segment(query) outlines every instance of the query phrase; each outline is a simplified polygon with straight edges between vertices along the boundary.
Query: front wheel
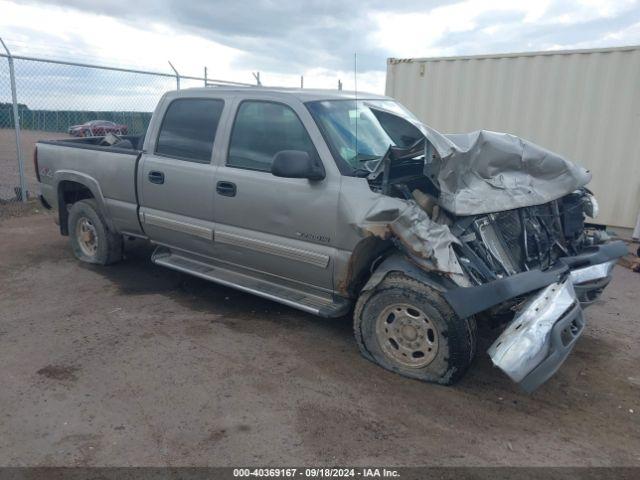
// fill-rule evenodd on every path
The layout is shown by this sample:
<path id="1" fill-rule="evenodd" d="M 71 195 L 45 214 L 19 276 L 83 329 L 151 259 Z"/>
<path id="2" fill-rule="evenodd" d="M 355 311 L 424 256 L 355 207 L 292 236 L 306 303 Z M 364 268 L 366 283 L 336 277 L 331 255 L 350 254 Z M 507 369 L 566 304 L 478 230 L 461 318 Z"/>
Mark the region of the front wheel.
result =
<path id="1" fill-rule="evenodd" d="M 370 360 L 389 370 L 411 378 L 448 385 L 460 379 L 474 358 L 476 347 L 476 326 L 474 318 L 460 319 L 436 290 L 422 283 L 400 274 L 392 273 L 374 290 L 363 294 L 358 301 L 354 313 L 354 331 L 361 353 Z"/>
<path id="2" fill-rule="evenodd" d="M 94 199 L 86 199 L 74 203 L 71 207 L 68 218 L 68 228 L 72 249 L 75 256 L 83 262 L 102 265 L 106 265 L 117 262 L 122 258 L 123 246 L 123 238 L 109 229 Z"/>

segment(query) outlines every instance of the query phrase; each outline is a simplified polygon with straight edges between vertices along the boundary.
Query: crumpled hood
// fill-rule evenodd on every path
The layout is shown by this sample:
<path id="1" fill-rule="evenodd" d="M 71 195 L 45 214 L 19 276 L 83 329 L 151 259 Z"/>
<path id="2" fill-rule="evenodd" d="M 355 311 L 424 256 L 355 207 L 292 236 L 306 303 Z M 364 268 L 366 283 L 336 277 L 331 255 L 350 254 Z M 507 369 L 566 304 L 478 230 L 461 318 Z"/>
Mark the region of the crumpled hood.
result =
<path id="1" fill-rule="evenodd" d="M 587 184 L 591 178 L 590 172 L 559 155 L 533 143 L 513 135 L 482 130 L 466 134 L 456 134 L 444 135 L 418 121 L 411 121 L 426 137 L 440 157 L 432 163 L 426 165 L 425 170 L 435 173 L 441 194 L 438 202 L 441 207 L 457 215 L 472 215 L 495 212 L 547 203 L 562 197 Z"/>

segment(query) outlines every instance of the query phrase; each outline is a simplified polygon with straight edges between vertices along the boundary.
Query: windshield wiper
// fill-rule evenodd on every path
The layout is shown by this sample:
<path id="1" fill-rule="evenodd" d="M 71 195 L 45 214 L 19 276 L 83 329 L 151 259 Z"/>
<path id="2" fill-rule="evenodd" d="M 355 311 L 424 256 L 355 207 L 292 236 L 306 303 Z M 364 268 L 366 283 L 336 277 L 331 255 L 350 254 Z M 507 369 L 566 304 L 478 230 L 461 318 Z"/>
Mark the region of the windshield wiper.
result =
<path id="1" fill-rule="evenodd" d="M 363 163 L 368 161 L 375 160 L 382 158 L 380 155 L 368 154 L 358 153 L 358 154 L 354 156 L 351 160 L 355 160 L 359 163 Z"/>
<path id="2" fill-rule="evenodd" d="M 352 169 L 354 176 L 367 176 L 373 174 L 377 178 L 381 172 L 383 176 L 381 185 L 382 189 L 382 193 L 387 194 L 389 187 L 389 181 L 390 165 L 392 161 L 397 161 L 410 159 L 415 157 L 424 152 L 424 144 L 425 138 L 423 137 L 407 147 L 400 147 L 390 144 L 384 155 L 380 156 L 376 155 L 371 155 L 359 154 L 353 157 L 352 160 L 361 157 L 358 162 L 361 163 L 378 160 L 374 168 L 370 171 L 361 167 L 356 167 Z M 379 171 L 382 165 L 382 172 Z M 366 170 L 367 174 L 363 174 Z"/>
<path id="3" fill-rule="evenodd" d="M 364 168 L 358 167 L 360 168 L 353 169 L 352 172 L 355 177 L 366 177 L 372 173 L 372 172 Z"/>

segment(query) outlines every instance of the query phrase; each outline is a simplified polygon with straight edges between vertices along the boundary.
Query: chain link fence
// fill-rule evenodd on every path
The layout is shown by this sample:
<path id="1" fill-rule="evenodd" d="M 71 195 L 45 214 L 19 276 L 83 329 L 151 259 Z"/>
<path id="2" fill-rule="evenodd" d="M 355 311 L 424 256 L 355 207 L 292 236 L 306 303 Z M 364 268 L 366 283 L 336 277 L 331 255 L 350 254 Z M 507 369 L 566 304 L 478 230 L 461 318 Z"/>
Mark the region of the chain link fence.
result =
<path id="1" fill-rule="evenodd" d="M 10 55 L 8 50 L 0 55 L 0 204 L 23 200 L 38 195 L 38 186 L 32 160 L 35 144 L 38 140 L 57 139 L 91 134 L 91 121 L 99 120 L 112 122 L 117 125 L 122 133 L 139 134 L 145 132 L 154 109 L 162 94 L 170 90 L 215 84 L 247 85 L 235 82 L 226 82 L 197 77 L 185 77 L 174 74 L 133 70 Z M 11 62 L 15 81 L 15 92 L 12 91 L 12 81 Z M 24 167 L 21 180 L 20 161 Z M 15 110 L 19 119 L 16 125 Z"/>

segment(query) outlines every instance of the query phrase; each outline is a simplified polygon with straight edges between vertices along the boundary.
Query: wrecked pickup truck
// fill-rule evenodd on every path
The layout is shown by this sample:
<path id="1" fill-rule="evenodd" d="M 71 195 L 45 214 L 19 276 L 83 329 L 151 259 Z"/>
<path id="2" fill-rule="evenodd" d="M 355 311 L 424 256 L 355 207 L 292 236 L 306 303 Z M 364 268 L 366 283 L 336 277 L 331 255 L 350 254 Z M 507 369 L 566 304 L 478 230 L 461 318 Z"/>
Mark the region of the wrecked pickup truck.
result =
<path id="1" fill-rule="evenodd" d="M 154 263 L 276 301 L 320 316 L 339 317 L 353 311 L 355 337 L 363 356 L 385 368 L 411 378 L 451 385 L 465 373 L 475 354 L 477 323 L 503 329 L 488 351 L 493 363 L 529 392 L 547 380 L 565 360 L 584 328 L 583 308 L 595 300 L 610 280 L 613 264 L 626 251 L 622 243 L 610 241 L 603 230 L 585 227 L 585 217 L 595 217 L 598 203 L 586 187 L 591 174 L 554 153 L 514 136 L 486 131 L 463 135 L 442 135 L 420 122 L 403 107 L 388 97 L 323 91 L 235 87 L 218 87 L 170 92 L 163 96 L 143 137 L 113 135 L 38 142 L 34 159 L 45 206 L 57 209 L 60 233 L 69 236 L 74 254 L 81 261 L 104 265 L 116 262 L 123 257 L 123 237 L 139 237 L 155 244 Z"/>

